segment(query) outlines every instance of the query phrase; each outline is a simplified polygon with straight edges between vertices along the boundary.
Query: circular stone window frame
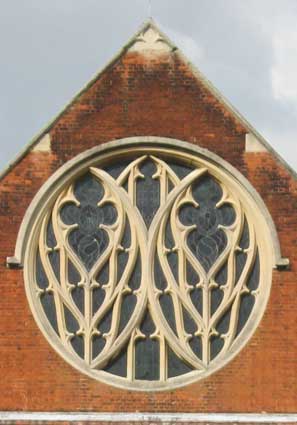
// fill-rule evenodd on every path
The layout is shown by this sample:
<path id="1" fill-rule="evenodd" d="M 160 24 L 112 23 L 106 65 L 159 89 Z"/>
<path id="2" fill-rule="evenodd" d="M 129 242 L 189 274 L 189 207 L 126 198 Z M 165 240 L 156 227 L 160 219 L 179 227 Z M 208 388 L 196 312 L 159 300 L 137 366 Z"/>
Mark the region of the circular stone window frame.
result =
<path id="1" fill-rule="evenodd" d="M 260 196 L 245 177 L 227 162 L 211 152 L 186 142 L 162 137 L 133 137 L 113 141 L 85 151 L 66 163 L 53 174 L 40 189 L 32 201 L 25 215 L 18 234 L 14 257 L 8 258 L 8 265 L 24 267 L 24 276 L 26 292 L 32 313 L 41 331 L 54 350 L 65 360 L 76 369 L 96 380 L 124 389 L 140 391 L 155 391 L 170 390 L 193 383 L 214 373 L 230 362 L 248 343 L 258 326 L 264 314 L 270 294 L 273 268 L 283 267 L 287 265 L 288 261 L 282 258 L 279 241 L 275 226 L 269 212 Z M 182 159 L 189 164 L 205 164 L 213 176 L 217 178 L 237 193 L 245 208 L 261 235 L 258 239 L 258 245 L 261 256 L 260 282 L 265 279 L 266 289 L 261 292 L 258 307 L 253 309 L 245 326 L 224 357 L 217 362 L 213 360 L 210 367 L 202 371 L 194 371 L 162 381 L 147 381 L 137 380 L 131 381 L 104 371 L 91 369 L 84 361 L 71 355 L 61 343 L 60 339 L 51 326 L 43 310 L 32 295 L 31 285 L 32 279 L 32 264 L 34 252 L 36 245 L 35 235 L 38 225 L 46 210 L 52 206 L 62 188 L 84 173 L 92 166 L 107 162 L 109 158 L 113 158 L 116 150 L 117 155 L 128 155 L 131 149 L 133 153 L 142 152 L 167 153 Z"/>

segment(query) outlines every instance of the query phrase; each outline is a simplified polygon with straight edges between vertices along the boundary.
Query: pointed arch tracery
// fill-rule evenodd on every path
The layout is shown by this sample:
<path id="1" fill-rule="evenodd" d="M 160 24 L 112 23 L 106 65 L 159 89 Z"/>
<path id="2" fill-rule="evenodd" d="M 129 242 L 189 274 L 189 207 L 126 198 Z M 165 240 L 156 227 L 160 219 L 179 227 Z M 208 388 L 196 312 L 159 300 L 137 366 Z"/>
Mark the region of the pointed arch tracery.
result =
<path id="1" fill-rule="evenodd" d="M 77 161 L 81 165 L 76 169 L 72 165 L 68 173 L 60 173 L 60 181 L 52 191 L 43 191 L 44 200 L 33 213 L 34 222 L 30 228 L 24 262 L 26 289 L 32 311 L 43 333 L 56 350 L 75 367 L 95 378 L 119 386 L 133 389 L 158 390 L 180 386 L 206 376 L 224 365 L 245 345 L 261 319 L 270 291 L 272 267 L 275 257 L 267 216 L 257 204 L 257 200 L 231 172 L 204 151 L 195 152 L 185 143 L 183 151 L 173 144 L 156 141 L 140 144 L 118 143 L 111 152 L 95 154 Z"/>

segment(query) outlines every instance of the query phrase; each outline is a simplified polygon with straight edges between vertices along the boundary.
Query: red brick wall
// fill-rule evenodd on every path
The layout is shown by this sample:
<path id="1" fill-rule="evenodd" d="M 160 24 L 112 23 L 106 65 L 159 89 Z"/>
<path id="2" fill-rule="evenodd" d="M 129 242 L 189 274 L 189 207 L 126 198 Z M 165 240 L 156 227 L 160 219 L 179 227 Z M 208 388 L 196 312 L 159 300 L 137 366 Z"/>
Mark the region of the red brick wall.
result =
<path id="1" fill-rule="evenodd" d="M 297 412 L 297 340 L 296 336 L 297 314 L 297 184 L 285 168 L 268 153 L 245 153 L 245 129 L 196 79 L 176 54 L 160 56 L 154 60 L 136 53 L 130 53 L 122 57 L 89 88 L 50 129 L 52 152 L 29 152 L 0 183 L 0 271 L 1 281 L 0 312 L 0 369 L 1 385 L 0 410 L 135 412 Z M 26 209 L 38 189 L 59 166 L 82 151 L 113 139 L 138 135 L 164 136 L 184 140 L 209 149 L 228 161 L 247 177 L 263 198 L 275 221 L 281 243 L 282 253 L 291 259 L 290 271 L 274 271 L 271 297 L 264 318 L 252 339 L 236 358 L 220 371 L 201 381 L 178 390 L 155 393 L 129 392 L 111 387 L 91 379 L 72 368 L 51 348 L 35 324 L 27 303 L 21 270 L 6 269 L 6 257 L 13 255 L 18 229 Z"/>

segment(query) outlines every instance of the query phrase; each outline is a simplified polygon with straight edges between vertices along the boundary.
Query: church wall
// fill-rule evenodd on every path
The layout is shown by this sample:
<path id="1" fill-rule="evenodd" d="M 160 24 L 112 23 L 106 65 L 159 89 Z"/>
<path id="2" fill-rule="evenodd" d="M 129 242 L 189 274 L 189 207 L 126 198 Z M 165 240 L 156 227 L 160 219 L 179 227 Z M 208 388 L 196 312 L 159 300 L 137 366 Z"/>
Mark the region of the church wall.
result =
<path id="1" fill-rule="evenodd" d="M 248 130 L 195 78 L 188 66 L 175 54 L 144 55 L 132 51 L 119 59 L 49 128 L 50 143 L 42 149 L 32 149 L 0 182 L 0 266 L 1 286 L 0 309 L 1 313 L 0 328 L 1 388 L 0 411 L 33 411 L 162 412 L 297 412 L 297 364 L 296 360 L 297 346 L 296 332 L 297 314 L 297 213 L 297 183 L 281 163 L 276 160 L 270 152 L 245 152 L 245 139 Z M 34 195 L 51 174 L 69 159 L 91 147 L 119 138 L 147 135 L 169 137 L 187 141 L 216 153 L 243 173 L 263 198 L 276 224 L 283 256 L 290 258 L 290 270 L 275 270 L 270 300 L 263 319 L 255 334 L 244 349 L 225 367 L 209 377 L 191 385 L 171 391 L 142 393 L 117 389 L 86 377 L 67 364 L 49 345 L 35 324 L 25 296 L 22 270 L 6 268 L 6 257 L 13 255 L 18 230 L 24 214 Z"/>

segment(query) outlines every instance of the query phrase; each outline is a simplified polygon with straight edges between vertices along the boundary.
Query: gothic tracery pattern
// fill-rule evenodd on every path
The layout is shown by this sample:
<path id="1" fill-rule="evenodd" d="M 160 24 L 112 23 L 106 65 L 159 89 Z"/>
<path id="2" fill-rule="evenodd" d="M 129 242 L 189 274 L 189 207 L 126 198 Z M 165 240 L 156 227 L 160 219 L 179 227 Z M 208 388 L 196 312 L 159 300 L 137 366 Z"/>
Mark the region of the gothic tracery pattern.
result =
<path id="1" fill-rule="evenodd" d="M 101 167 L 93 166 L 61 191 L 50 209 L 44 214 L 38 230 L 39 238 L 36 244 L 34 278 L 35 294 L 50 324 L 63 347 L 73 359 L 81 362 L 91 371 L 102 371 L 131 383 L 139 381 L 164 382 L 176 377 L 206 370 L 226 356 L 248 321 L 258 298 L 261 266 L 254 224 L 247 214 L 239 197 L 212 173 L 207 166 L 197 166 L 160 155 L 144 154 L 122 163 L 111 163 Z"/>

